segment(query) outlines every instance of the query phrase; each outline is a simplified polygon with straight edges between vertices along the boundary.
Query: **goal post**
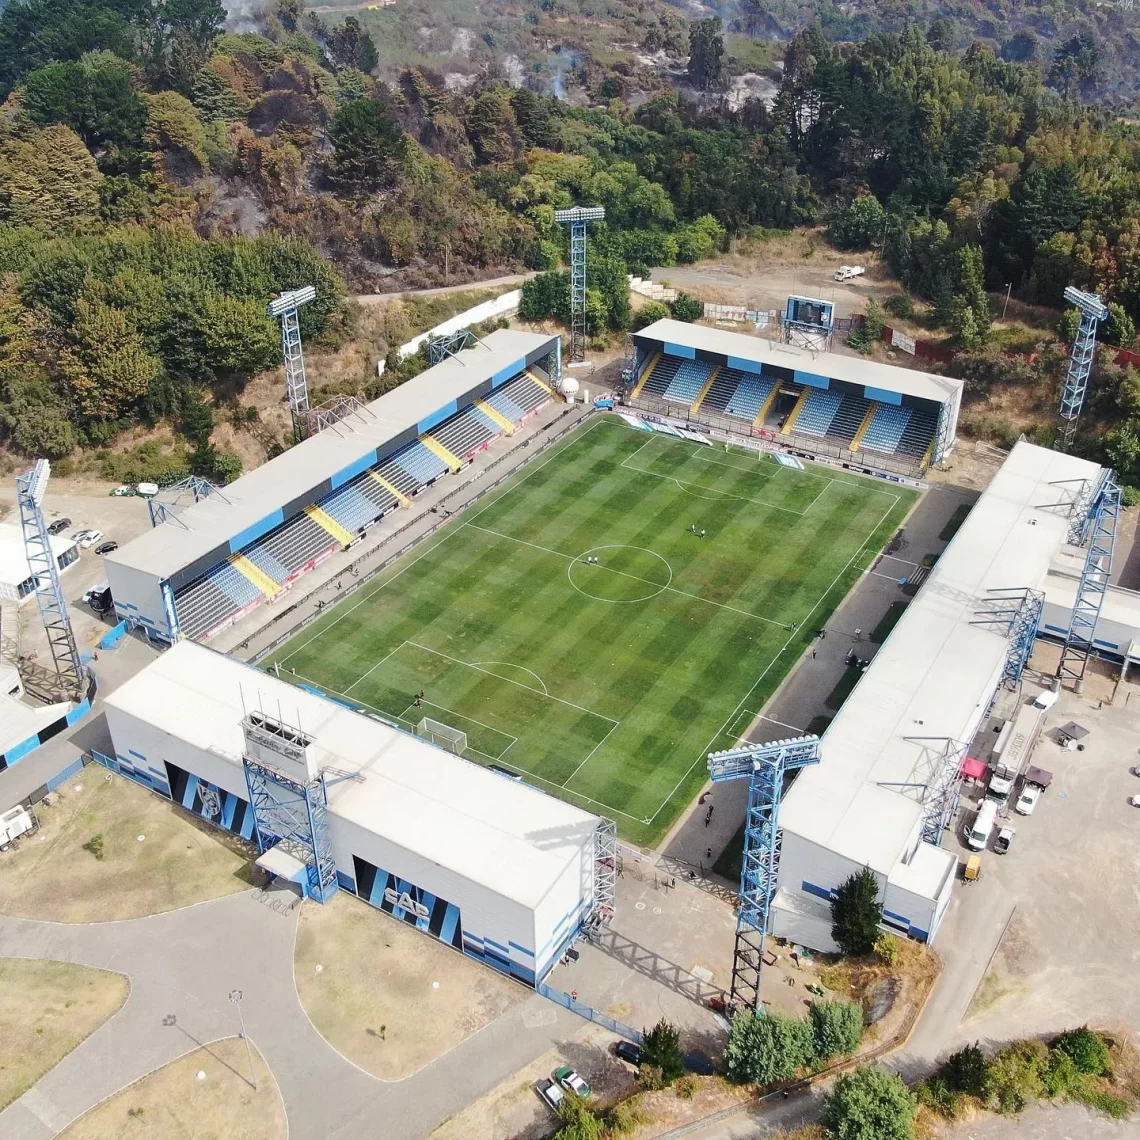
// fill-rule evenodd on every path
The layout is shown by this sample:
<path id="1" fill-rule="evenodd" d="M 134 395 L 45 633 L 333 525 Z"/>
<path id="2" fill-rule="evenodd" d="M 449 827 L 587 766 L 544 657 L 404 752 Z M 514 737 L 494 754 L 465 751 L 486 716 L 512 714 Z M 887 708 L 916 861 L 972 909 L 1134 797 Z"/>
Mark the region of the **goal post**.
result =
<path id="1" fill-rule="evenodd" d="M 452 752 L 457 755 L 461 755 L 467 750 L 467 737 L 466 733 L 431 718 L 425 717 L 417 724 L 416 733 L 421 737 L 427 739 L 437 746 Z"/>

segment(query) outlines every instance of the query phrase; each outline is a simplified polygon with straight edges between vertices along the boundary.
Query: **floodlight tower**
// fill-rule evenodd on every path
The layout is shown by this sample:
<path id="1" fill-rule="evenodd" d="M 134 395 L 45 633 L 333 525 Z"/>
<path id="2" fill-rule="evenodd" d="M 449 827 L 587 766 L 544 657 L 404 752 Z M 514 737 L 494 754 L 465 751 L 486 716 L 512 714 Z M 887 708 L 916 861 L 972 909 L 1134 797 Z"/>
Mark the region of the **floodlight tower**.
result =
<path id="1" fill-rule="evenodd" d="M 575 207 L 568 209 L 558 210 L 554 213 L 556 222 L 570 225 L 571 285 L 571 362 L 580 362 L 585 360 L 587 275 L 586 268 L 587 246 L 586 240 L 588 223 L 604 220 L 605 214 L 604 207 Z"/>
<path id="2" fill-rule="evenodd" d="M 732 1003 L 756 1010 L 760 1003 L 760 978 L 772 900 L 776 892 L 781 842 L 778 821 L 785 773 L 819 762 L 819 737 L 810 735 L 757 745 L 749 744 L 731 750 L 708 754 L 709 774 L 714 783 L 746 778 L 750 780 L 738 915 L 730 996 Z"/>
<path id="3" fill-rule="evenodd" d="M 283 293 L 268 304 L 268 316 L 280 321 L 287 391 L 293 422 L 295 437 L 299 440 L 306 434 L 309 405 L 309 395 L 302 350 L 298 311 L 304 305 L 315 299 L 316 291 L 311 285 Z"/>
<path id="4" fill-rule="evenodd" d="M 83 672 L 66 602 L 61 585 L 58 566 L 41 506 L 50 476 L 50 464 L 47 459 L 37 460 L 31 470 L 17 476 L 16 481 L 19 510 L 29 571 L 35 585 L 35 594 L 61 689 L 78 699 L 84 688 Z"/>
<path id="5" fill-rule="evenodd" d="M 1065 300 L 1076 306 L 1081 314 L 1079 329 L 1073 343 L 1069 366 L 1061 397 L 1057 450 L 1068 452 L 1074 438 L 1077 421 L 1082 409 L 1095 355 L 1097 324 L 1108 317 L 1108 310 L 1098 295 L 1085 292 L 1070 286 L 1063 291 Z"/>

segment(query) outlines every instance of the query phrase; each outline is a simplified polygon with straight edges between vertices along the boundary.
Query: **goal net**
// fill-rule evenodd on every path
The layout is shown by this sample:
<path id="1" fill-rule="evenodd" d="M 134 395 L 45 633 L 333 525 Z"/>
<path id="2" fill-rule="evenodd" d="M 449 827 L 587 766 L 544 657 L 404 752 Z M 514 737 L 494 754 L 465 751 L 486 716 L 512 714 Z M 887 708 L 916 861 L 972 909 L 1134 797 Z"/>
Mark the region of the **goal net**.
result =
<path id="1" fill-rule="evenodd" d="M 418 723 L 416 731 L 419 736 L 429 740 L 437 746 L 448 750 L 458 755 L 462 754 L 467 748 L 467 737 L 466 733 L 430 718 L 425 717 Z"/>

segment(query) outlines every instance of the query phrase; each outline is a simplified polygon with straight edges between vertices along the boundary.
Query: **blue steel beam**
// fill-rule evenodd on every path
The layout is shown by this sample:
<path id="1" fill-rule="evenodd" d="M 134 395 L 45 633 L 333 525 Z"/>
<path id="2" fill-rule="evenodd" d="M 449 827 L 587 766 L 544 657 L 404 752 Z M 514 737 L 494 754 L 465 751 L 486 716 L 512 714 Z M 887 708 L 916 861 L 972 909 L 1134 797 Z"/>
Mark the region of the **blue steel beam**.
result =
<path id="1" fill-rule="evenodd" d="M 818 762 L 819 737 L 807 736 L 759 745 L 752 745 L 708 755 L 710 777 L 715 783 L 747 778 L 750 782 L 738 916 L 730 994 L 733 1005 L 743 1004 L 754 1010 L 759 1007 L 761 971 L 772 901 L 777 888 L 781 839 L 778 821 L 785 776 L 789 772 Z"/>
<path id="2" fill-rule="evenodd" d="M 1063 291 L 1065 300 L 1076 306 L 1080 313 L 1080 324 L 1072 346 L 1069 366 L 1062 392 L 1060 408 L 1058 450 L 1065 452 L 1069 450 L 1076 431 L 1077 421 L 1082 410 L 1095 355 L 1097 324 L 1108 316 L 1108 311 L 1099 296 L 1082 291 L 1070 286 Z"/>
<path id="3" fill-rule="evenodd" d="M 1059 679 L 1073 681 L 1077 692 L 1082 690 L 1089 657 L 1094 654 L 1097 627 L 1104 599 L 1110 584 L 1116 532 L 1122 508 L 1122 492 L 1111 471 L 1103 482 L 1090 511 L 1091 523 L 1088 549 L 1057 674 Z"/>

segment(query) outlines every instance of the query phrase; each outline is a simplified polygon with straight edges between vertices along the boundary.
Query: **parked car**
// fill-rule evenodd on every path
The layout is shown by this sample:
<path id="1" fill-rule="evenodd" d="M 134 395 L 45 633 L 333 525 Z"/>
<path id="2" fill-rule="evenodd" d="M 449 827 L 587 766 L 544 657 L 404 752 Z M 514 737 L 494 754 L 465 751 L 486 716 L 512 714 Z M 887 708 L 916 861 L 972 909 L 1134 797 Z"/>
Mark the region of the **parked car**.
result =
<path id="1" fill-rule="evenodd" d="M 129 485 L 119 485 L 112 489 L 108 494 L 113 497 L 129 497 L 135 495 L 135 490 L 133 486 Z"/>
<path id="2" fill-rule="evenodd" d="M 1015 829 L 1007 826 L 1000 829 L 993 845 L 994 851 L 999 854 L 1004 854 L 1008 852 L 1011 843 L 1016 833 Z"/>
<path id="3" fill-rule="evenodd" d="M 551 1109 L 556 1112 L 565 1099 L 565 1094 L 558 1084 L 551 1080 L 539 1085 L 538 1090 L 539 1094 Z"/>
<path id="4" fill-rule="evenodd" d="M 49 534 L 54 535 L 59 534 L 72 524 L 70 518 L 64 517 L 52 522 L 48 527 Z"/>
<path id="5" fill-rule="evenodd" d="M 88 549 L 101 542 L 104 536 L 102 531 L 89 529 L 76 532 L 72 537 L 75 542 L 83 549 Z"/>
<path id="6" fill-rule="evenodd" d="M 1039 786 L 1027 783 L 1023 787 L 1020 795 L 1015 805 L 1015 809 L 1019 814 L 1027 816 L 1031 815 L 1041 796 L 1042 790 Z"/>
<path id="7" fill-rule="evenodd" d="M 119 544 L 114 539 L 101 544 L 95 548 L 95 553 L 99 555 L 106 555 L 118 549 Z"/>
<path id="8" fill-rule="evenodd" d="M 617 1057 L 635 1066 L 641 1066 L 642 1049 L 637 1045 L 631 1042 L 624 1040 L 619 1040 L 614 1047 L 614 1052 Z"/>
<path id="9" fill-rule="evenodd" d="M 567 1092 L 571 1092 L 584 1099 L 589 1097 L 592 1091 L 587 1082 L 572 1068 L 567 1065 L 555 1071 L 554 1078 Z"/>

